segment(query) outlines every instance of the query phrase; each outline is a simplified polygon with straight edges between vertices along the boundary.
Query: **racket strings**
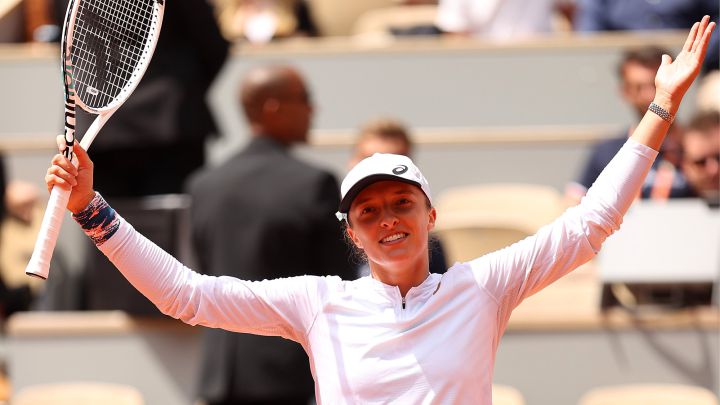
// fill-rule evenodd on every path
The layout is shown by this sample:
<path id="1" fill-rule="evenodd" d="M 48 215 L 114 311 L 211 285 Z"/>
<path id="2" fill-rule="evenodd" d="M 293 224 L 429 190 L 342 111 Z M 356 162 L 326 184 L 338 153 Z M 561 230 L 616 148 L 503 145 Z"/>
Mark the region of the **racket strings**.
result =
<path id="1" fill-rule="evenodd" d="M 70 52 L 73 66 L 73 75 L 77 96 L 89 107 L 102 108 L 108 105 L 119 96 L 123 89 L 133 78 L 137 66 L 141 63 L 152 33 L 154 18 L 154 0 L 84 0 L 80 2 L 75 21 Z"/>

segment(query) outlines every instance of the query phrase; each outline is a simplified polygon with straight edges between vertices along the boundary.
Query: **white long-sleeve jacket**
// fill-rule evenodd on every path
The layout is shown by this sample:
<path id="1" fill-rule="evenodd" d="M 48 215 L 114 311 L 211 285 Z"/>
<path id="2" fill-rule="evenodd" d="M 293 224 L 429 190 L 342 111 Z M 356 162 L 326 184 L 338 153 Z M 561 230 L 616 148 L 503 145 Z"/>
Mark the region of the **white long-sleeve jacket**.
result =
<path id="1" fill-rule="evenodd" d="M 264 335 L 277 335 L 299 342 L 307 352 L 316 386 L 318 404 L 491 404 L 491 385 L 495 354 L 512 310 L 524 299 L 593 257 L 605 239 L 620 226 L 622 217 L 636 196 L 656 154 L 652 149 L 630 140 L 608 166 L 579 205 L 570 209 L 536 234 L 506 248 L 465 263 L 456 263 L 444 275 L 432 274 L 420 285 L 410 289 L 403 301 L 398 288 L 369 277 L 348 281 L 335 277 L 308 276 L 251 282 L 229 277 L 211 277 L 193 272 L 139 234 L 97 196 L 89 208 L 77 218 L 101 249 L 135 287 L 151 300 L 166 314 L 190 324 Z"/>

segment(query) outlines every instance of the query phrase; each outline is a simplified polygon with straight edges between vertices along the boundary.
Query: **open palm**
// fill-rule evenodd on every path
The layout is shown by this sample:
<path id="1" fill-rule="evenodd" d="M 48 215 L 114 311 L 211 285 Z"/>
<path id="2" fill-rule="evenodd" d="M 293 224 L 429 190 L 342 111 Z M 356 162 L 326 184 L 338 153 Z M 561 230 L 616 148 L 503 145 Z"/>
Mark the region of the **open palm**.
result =
<path id="1" fill-rule="evenodd" d="M 698 74 L 704 60 L 710 37 L 715 26 L 715 22 L 710 22 L 709 16 L 705 16 L 701 21 L 694 24 L 682 49 L 674 61 L 669 55 L 664 55 L 661 65 L 657 72 L 655 80 L 657 95 L 667 99 L 670 106 L 677 106 L 687 90 Z"/>

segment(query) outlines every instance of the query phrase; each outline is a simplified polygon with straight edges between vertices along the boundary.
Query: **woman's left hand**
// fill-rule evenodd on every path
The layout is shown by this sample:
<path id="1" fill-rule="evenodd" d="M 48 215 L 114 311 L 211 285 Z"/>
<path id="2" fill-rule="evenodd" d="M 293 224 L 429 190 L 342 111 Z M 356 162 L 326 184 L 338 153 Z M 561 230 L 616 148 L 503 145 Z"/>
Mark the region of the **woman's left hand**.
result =
<path id="1" fill-rule="evenodd" d="M 669 55 L 663 55 L 662 63 L 657 72 L 655 80 L 656 90 L 655 103 L 666 109 L 674 115 L 677 110 L 684 95 L 700 71 L 706 52 L 712 32 L 715 27 L 715 22 L 710 22 L 710 16 L 705 16 L 701 21 L 694 24 L 681 51 L 673 62 Z"/>

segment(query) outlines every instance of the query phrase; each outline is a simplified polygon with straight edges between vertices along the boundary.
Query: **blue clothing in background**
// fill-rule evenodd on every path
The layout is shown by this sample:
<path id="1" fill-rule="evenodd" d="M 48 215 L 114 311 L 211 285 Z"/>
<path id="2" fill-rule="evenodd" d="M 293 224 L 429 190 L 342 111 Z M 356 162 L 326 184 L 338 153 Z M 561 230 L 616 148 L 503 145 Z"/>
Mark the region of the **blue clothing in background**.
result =
<path id="1" fill-rule="evenodd" d="M 620 149 L 624 145 L 627 140 L 627 131 L 624 131 L 621 136 L 601 141 L 594 146 L 592 150 L 591 155 L 583 169 L 581 176 L 576 182 L 588 189 L 593 184 L 601 172 Z M 681 172 L 677 171 L 675 173 L 668 198 L 687 198 L 696 197 L 694 192 Z M 658 166 L 664 161 L 661 151 L 648 174 L 642 187 L 641 198 L 650 198 L 655 182 L 657 170 Z"/>
<path id="2" fill-rule="evenodd" d="M 643 0 L 579 0 L 575 21 L 577 31 L 658 30 L 669 29 L 678 29 L 687 30 L 697 21 L 705 15 L 709 15 L 712 21 L 718 22 L 718 17 L 720 13 L 720 3 L 716 0 L 657 0 L 653 1 Z M 718 64 L 720 41 L 715 29 L 709 46 L 704 67 L 705 70 L 718 69 Z"/>

